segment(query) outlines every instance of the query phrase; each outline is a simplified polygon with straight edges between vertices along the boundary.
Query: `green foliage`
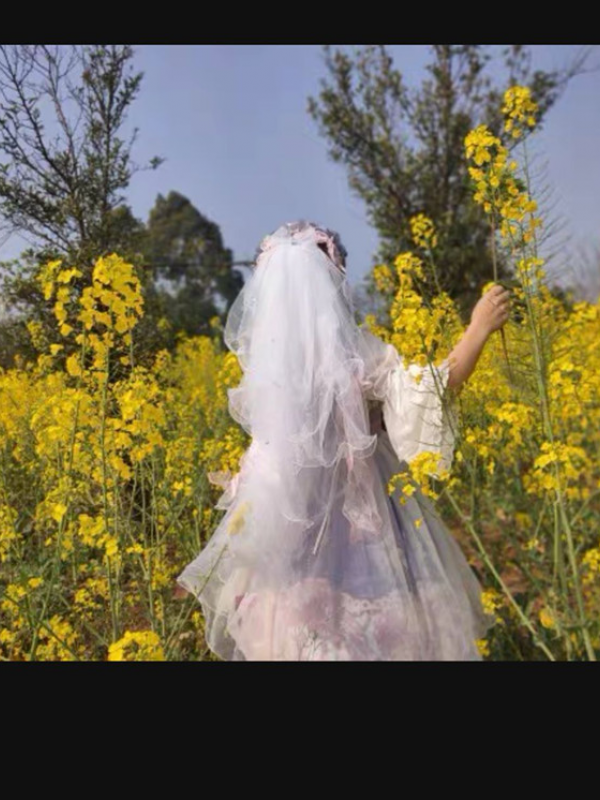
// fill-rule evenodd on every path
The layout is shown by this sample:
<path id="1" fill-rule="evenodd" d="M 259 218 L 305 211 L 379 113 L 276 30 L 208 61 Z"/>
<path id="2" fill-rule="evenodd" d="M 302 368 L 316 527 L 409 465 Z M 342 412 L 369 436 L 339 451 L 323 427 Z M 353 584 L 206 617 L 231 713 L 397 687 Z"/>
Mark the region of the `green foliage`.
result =
<path id="1" fill-rule="evenodd" d="M 123 193 L 138 168 L 132 161 L 131 150 L 137 135 L 137 128 L 128 140 L 121 135 L 129 108 L 139 93 L 142 75 L 132 69 L 133 48 L 128 45 L 0 45 L 0 211 L 6 228 L 26 235 L 34 244 L 32 251 L 39 260 L 63 256 L 82 267 L 112 250 L 124 251 L 135 237 L 139 225 L 125 204 Z M 155 169 L 162 161 L 155 156 L 144 168 Z"/>
<path id="2" fill-rule="evenodd" d="M 152 354 L 162 347 L 172 348 L 180 331 L 191 335 L 210 332 L 209 320 L 227 309 L 242 285 L 241 275 L 232 268 L 232 253 L 224 247 L 219 227 L 202 216 L 188 200 L 175 192 L 158 198 L 147 225 L 135 217 L 123 194 L 135 173 L 143 169 L 156 169 L 163 160 L 155 156 L 142 168 L 134 163 L 131 152 L 139 130 L 126 139 L 122 133 L 130 107 L 139 94 L 143 74 L 132 69 L 133 48 L 129 45 L 0 45 L 0 215 L 6 232 L 24 235 L 33 245 L 15 262 L 0 264 L 3 303 L 9 314 L 0 315 L 0 366 L 11 366 L 18 354 L 29 359 L 33 353 L 26 323 L 31 319 L 40 325 L 48 342 L 52 342 L 52 313 L 34 277 L 40 264 L 58 258 L 81 269 L 83 275 L 74 284 L 77 290 L 89 285 L 92 266 L 98 257 L 115 252 L 136 266 L 143 288 L 145 311 L 134 350 L 138 363 L 151 362 Z"/>
<path id="3" fill-rule="evenodd" d="M 439 236 L 438 264 L 440 284 L 465 312 L 478 298 L 481 285 L 492 273 L 489 245 L 489 225 L 480 209 L 471 202 L 470 178 L 463 152 L 465 135 L 478 124 L 487 124 L 494 133 L 500 133 L 502 87 L 494 86 L 490 77 L 491 45 L 431 45 L 432 58 L 427 67 L 427 76 L 418 88 L 408 88 L 385 45 L 368 45 L 349 53 L 326 44 L 323 51 L 329 80 L 322 80 L 320 96 L 308 98 L 308 110 L 328 142 L 330 157 L 346 167 L 350 187 L 366 203 L 368 218 L 380 235 L 379 261 L 391 261 L 398 253 L 412 248 L 409 219 L 420 211 L 432 219 Z M 538 123 L 556 103 L 569 78 L 576 74 L 585 61 L 585 54 L 564 71 L 544 72 L 531 70 L 531 52 L 522 45 L 508 45 L 503 52 L 507 85 L 528 85 L 539 108 Z M 506 265 L 499 263 L 498 278 L 507 277 Z"/>
<path id="4" fill-rule="evenodd" d="M 149 216 L 143 248 L 145 262 L 151 270 L 157 289 L 164 304 L 165 314 L 174 331 L 184 331 L 187 335 L 211 334 L 209 322 L 211 318 L 225 314 L 243 285 L 242 275 L 232 268 L 233 259 L 231 249 L 225 248 L 219 227 L 200 213 L 187 198 L 172 190 L 166 198 L 159 194 Z"/>
<path id="5" fill-rule="evenodd" d="M 142 75 L 132 69 L 133 49 L 127 45 L 0 45 L 0 214 L 5 232 L 20 234 L 32 243 L 17 262 L 2 265 L 3 302 L 10 313 L 1 322 L 0 362 L 6 366 L 18 354 L 28 354 L 30 345 L 25 326 L 28 318 L 46 327 L 51 314 L 34 278 L 38 265 L 52 259 L 62 259 L 81 268 L 80 288 L 89 283 L 92 264 L 97 257 L 115 251 L 126 257 L 136 254 L 144 227 L 125 203 L 124 192 L 137 168 L 130 155 L 138 129 L 126 140 L 121 133 L 131 105 L 139 93 Z M 144 168 L 156 168 L 162 161 L 154 157 Z"/>

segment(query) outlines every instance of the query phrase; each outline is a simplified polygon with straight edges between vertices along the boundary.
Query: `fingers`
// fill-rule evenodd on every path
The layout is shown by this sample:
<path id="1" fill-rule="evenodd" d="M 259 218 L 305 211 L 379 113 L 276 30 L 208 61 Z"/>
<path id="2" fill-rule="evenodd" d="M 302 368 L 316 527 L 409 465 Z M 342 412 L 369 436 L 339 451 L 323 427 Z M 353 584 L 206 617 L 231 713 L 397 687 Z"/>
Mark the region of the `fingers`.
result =
<path id="1" fill-rule="evenodd" d="M 511 301 L 510 297 L 503 297 L 500 299 L 488 298 L 490 303 L 495 307 L 500 308 L 510 306 Z"/>
<path id="2" fill-rule="evenodd" d="M 498 284 L 496 284 L 486 292 L 485 296 L 494 306 L 503 306 L 510 303 L 511 297 L 511 291 Z"/>
<path id="3" fill-rule="evenodd" d="M 511 292 L 499 284 L 494 284 L 485 295 L 494 308 L 492 313 L 492 317 L 495 321 L 493 323 L 493 330 L 497 330 L 503 326 L 510 318 L 511 302 Z"/>
<path id="4" fill-rule="evenodd" d="M 485 296 L 489 298 L 494 300 L 496 303 L 500 300 L 506 298 L 510 298 L 511 294 L 510 290 L 506 289 L 499 284 L 495 284 L 486 292 Z"/>

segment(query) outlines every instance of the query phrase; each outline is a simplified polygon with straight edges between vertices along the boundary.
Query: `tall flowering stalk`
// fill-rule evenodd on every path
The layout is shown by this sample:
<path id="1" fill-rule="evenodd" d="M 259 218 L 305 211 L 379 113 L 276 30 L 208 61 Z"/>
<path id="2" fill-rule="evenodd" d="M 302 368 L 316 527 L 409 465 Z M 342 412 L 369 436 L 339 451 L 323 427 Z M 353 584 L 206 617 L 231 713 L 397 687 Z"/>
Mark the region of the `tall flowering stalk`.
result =
<path id="1" fill-rule="evenodd" d="M 497 283 L 497 241 L 498 235 L 503 244 L 510 242 L 513 253 L 515 247 L 526 247 L 532 242 L 534 233 L 542 220 L 534 215 L 538 205 L 523 189 L 522 183 L 516 176 L 517 162 L 509 158 L 509 149 L 482 124 L 469 133 L 465 139 L 466 158 L 471 164 L 468 171 L 475 185 L 474 199 L 490 217 L 493 270 L 493 281 Z M 516 86 L 506 91 L 502 110 L 505 115 L 504 131 L 516 140 L 523 136 L 524 126 L 534 128 L 536 107 L 527 88 Z M 541 268 L 543 261 L 531 258 L 517 263 L 517 271 L 523 287 L 532 285 L 532 277 L 539 278 L 544 274 Z M 511 381 L 513 380 L 507 348 L 505 331 L 501 327 L 500 332 Z"/>
<path id="2" fill-rule="evenodd" d="M 474 199 L 491 218 L 494 261 L 494 280 L 496 280 L 496 239 L 513 264 L 527 310 L 526 318 L 530 333 L 542 426 L 546 440 L 541 445 L 541 453 L 534 463 L 535 468 L 527 486 L 534 491 L 536 472 L 552 464 L 553 478 L 546 484 L 552 495 L 555 512 L 554 539 L 555 567 L 560 579 L 563 606 L 568 609 L 571 584 L 574 592 L 578 621 L 575 626 L 582 639 L 587 657 L 594 661 L 596 657 L 589 630 L 589 622 L 582 590 L 581 569 L 576 552 L 576 543 L 569 517 L 567 498 L 568 469 L 573 457 L 584 458 L 584 452 L 557 441 L 555 420 L 549 394 L 549 370 L 552 353 L 550 340 L 551 332 L 543 307 L 549 293 L 544 284 L 544 261 L 539 252 L 538 230 L 543 222 L 537 215 L 537 202 L 531 197 L 526 144 L 526 133 L 535 127 L 537 107 L 527 87 L 513 86 L 505 92 L 502 110 L 505 117 L 504 132 L 512 142 L 523 142 L 525 170 L 522 177 L 517 177 L 518 163 L 510 157 L 508 148 L 483 125 L 468 133 L 465 141 L 466 157 L 472 164 L 469 170 L 475 184 Z M 565 541 L 571 581 L 567 579 L 562 552 Z M 571 643 L 565 627 L 563 631 L 568 653 Z M 506 352 L 505 334 L 502 329 L 504 347 Z"/>

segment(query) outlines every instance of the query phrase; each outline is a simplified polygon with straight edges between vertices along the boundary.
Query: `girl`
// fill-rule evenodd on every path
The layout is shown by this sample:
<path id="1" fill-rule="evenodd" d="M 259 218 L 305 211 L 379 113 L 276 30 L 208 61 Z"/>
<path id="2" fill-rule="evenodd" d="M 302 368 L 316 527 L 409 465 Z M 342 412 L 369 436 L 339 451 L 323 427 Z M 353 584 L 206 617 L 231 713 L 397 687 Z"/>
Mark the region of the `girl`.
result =
<path id="1" fill-rule="evenodd" d="M 482 660 L 475 640 L 484 636 L 493 619 L 482 610 L 479 582 L 455 539 L 444 525 L 431 502 L 411 480 L 413 492 L 406 498 L 399 485 L 390 496 L 386 487 L 391 476 L 407 468 L 407 461 L 424 450 L 439 453 L 441 469 L 450 467 L 453 456 L 457 415 L 454 403 L 456 392 L 473 370 L 488 336 L 507 322 L 510 306 L 509 293 L 497 284 L 477 302 L 465 335 L 440 366 L 405 365 L 396 348 L 356 324 L 351 292 L 346 279 L 346 252 L 337 233 L 318 225 L 301 221 L 285 224 L 262 240 L 252 274 L 229 310 L 224 341 L 237 356 L 244 374 L 239 386 L 228 390 L 229 413 L 253 438 L 236 475 L 210 474 L 210 478 L 224 489 L 215 507 L 227 510 L 208 543 L 177 577 L 177 597 L 189 592 L 202 604 L 206 642 L 224 660 Z"/>

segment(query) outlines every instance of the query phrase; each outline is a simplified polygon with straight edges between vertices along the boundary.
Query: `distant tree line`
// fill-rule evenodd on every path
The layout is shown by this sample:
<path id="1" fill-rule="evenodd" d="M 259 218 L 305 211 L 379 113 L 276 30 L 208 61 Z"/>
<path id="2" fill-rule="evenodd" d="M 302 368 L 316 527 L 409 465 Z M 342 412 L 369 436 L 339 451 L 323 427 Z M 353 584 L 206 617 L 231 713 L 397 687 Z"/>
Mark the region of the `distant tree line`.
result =
<path id="1" fill-rule="evenodd" d="M 53 326 L 52 311 L 32 276 L 39 264 L 57 257 L 82 269 L 81 286 L 87 285 L 95 259 L 115 251 L 137 266 L 145 295 L 145 312 L 135 339 L 141 361 L 160 347 L 173 347 L 179 333 L 209 333 L 214 316 L 223 319 L 243 284 L 243 274 L 223 241 L 219 226 L 201 213 L 188 198 L 175 191 L 158 196 L 146 222 L 136 218 L 126 200 L 126 191 L 137 171 L 158 169 L 164 159 L 157 156 L 138 166 L 131 153 L 139 131 L 124 135 L 129 110 L 140 92 L 143 73 L 135 70 L 131 45 L 0 45 L 0 224 L 5 234 L 19 233 L 31 244 L 18 259 L 0 264 L 5 315 L 0 321 L 0 366 L 11 366 L 16 354 L 33 356 L 26 324 L 31 319 L 50 331 Z M 324 45 L 326 76 L 319 95 L 308 99 L 308 110 L 328 143 L 330 156 L 345 166 L 351 188 L 365 203 L 369 220 L 380 236 L 379 260 L 389 260 L 410 246 L 409 219 L 422 211 L 434 221 L 439 235 L 438 263 L 442 287 L 465 308 L 471 306 L 491 272 L 488 224 L 472 200 L 463 147 L 465 133 L 482 122 L 498 133 L 501 123 L 499 114 L 501 91 L 514 82 L 530 86 L 538 106 L 541 125 L 572 77 L 584 71 L 590 51 L 584 50 L 560 72 L 533 71 L 531 50 L 522 44 L 505 46 L 506 87 L 495 85 L 490 76 L 491 45 L 432 45 L 426 77 L 418 88 L 408 88 L 385 45 L 367 45 L 350 52 Z M 361 305 L 377 302 L 375 286 L 371 283 Z"/>

